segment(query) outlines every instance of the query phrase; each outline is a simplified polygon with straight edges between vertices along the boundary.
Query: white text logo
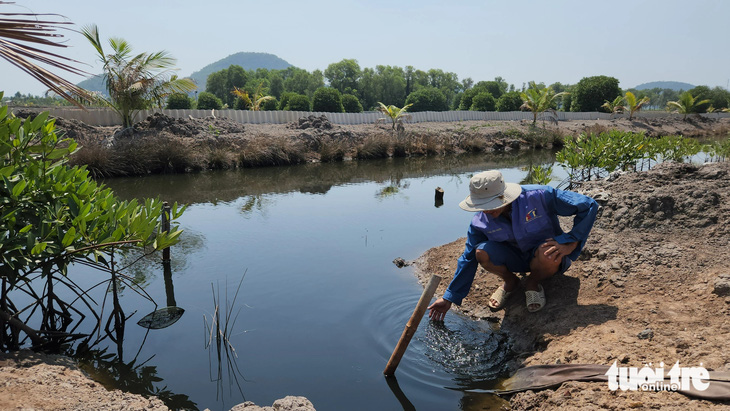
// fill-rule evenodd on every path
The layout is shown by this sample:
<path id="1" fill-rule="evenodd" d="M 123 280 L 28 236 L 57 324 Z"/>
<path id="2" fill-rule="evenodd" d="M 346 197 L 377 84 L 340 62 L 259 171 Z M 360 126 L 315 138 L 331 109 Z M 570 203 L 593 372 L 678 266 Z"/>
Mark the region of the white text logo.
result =
<path id="1" fill-rule="evenodd" d="M 660 367 L 655 369 L 650 368 L 651 363 L 641 368 L 633 367 L 618 367 L 615 360 L 613 364 L 605 374 L 608 378 L 609 389 L 613 391 L 620 389 L 624 391 L 630 390 L 634 391 L 638 390 L 647 391 L 668 391 L 689 390 L 690 386 L 697 390 L 702 391 L 706 390 L 710 383 L 702 380 L 709 380 L 709 373 L 704 367 L 680 367 L 678 360 L 675 364 L 665 375 L 664 368 L 664 362 L 660 363 Z M 665 381 L 668 376 L 669 381 Z"/>

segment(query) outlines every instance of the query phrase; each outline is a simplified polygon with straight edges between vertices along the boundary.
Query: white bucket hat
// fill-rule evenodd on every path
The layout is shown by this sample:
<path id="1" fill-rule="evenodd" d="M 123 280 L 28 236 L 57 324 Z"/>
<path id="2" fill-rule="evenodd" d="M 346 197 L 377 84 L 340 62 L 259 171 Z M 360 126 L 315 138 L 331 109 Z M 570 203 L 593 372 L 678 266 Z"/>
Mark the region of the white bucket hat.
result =
<path id="1" fill-rule="evenodd" d="M 491 170 L 474 175 L 470 180 L 470 195 L 458 205 L 463 209 L 471 212 L 481 211 L 485 211 L 497 209 L 509 204 L 517 198 L 521 193 L 522 188 L 519 184 L 513 183 L 505 183 L 501 171 Z"/>

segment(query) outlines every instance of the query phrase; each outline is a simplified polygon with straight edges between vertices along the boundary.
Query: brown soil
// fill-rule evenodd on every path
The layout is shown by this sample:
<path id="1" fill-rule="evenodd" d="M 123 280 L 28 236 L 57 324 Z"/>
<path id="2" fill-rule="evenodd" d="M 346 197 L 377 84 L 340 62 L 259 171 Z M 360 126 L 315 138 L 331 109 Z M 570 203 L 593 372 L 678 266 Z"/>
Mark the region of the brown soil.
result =
<path id="1" fill-rule="evenodd" d="M 168 410 L 161 400 L 155 398 L 147 399 L 141 396 L 122 392 L 118 390 L 109 391 L 100 384 L 87 377 L 74 363 L 70 358 L 22 351 L 11 353 L 0 353 L 0 410 L 97 410 L 101 411 L 146 410 Z"/>
<path id="2" fill-rule="evenodd" d="M 703 165 L 662 164 L 648 172 L 626 173 L 612 180 L 585 184 L 581 191 L 594 197 L 602 206 L 583 254 L 565 274 L 548 280 L 544 285 L 548 304 L 538 313 L 527 313 L 523 293 L 513 294 L 504 310 L 493 313 L 485 305 L 499 282 L 480 268 L 471 291 L 459 310 L 467 315 L 496 322 L 501 330 L 511 336 L 517 355 L 510 367 L 544 364 L 596 364 L 609 365 L 618 360 L 620 365 L 641 367 L 648 363 L 674 364 L 678 360 L 682 366 L 703 366 L 709 370 L 730 371 L 730 352 L 727 348 L 727 338 L 730 333 L 730 275 L 727 265 L 730 252 L 730 162 Z M 685 409 L 727 409 L 730 403 L 716 403 L 693 399 L 674 392 L 611 392 L 606 383 L 569 382 L 557 389 L 515 394 L 510 400 L 512 409 L 624 409 L 628 408 Z M 444 277 L 437 294 L 441 294 L 450 281 L 458 258 L 462 254 L 465 238 L 427 251 L 416 263 L 419 280 L 426 281 L 433 273 Z M 469 218 L 465 213 L 465 232 Z"/>

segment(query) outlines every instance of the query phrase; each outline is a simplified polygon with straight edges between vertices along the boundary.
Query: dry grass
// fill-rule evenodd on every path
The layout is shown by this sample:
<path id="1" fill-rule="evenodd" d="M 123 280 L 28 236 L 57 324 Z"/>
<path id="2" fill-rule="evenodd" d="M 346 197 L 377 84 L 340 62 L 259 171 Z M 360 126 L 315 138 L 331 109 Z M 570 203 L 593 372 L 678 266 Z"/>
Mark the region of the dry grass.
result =
<path id="1" fill-rule="evenodd" d="M 202 170 L 206 164 L 205 157 L 197 150 L 175 139 L 162 137 L 141 137 L 137 138 L 121 137 L 111 147 L 101 142 L 90 142 L 83 144 L 81 149 L 71 157 L 71 165 L 86 165 L 92 176 L 96 178 L 103 177 L 133 175 L 143 175 L 153 173 L 178 173 Z"/>
<path id="2" fill-rule="evenodd" d="M 487 147 L 487 142 L 485 137 L 476 135 L 466 135 L 459 139 L 457 146 L 460 149 L 466 152 L 477 153 L 485 151 Z"/>
<path id="3" fill-rule="evenodd" d="M 236 155 L 232 152 L 230 148 L 218 147 L 208 149 L 207 156 L 207 169 L 220 170 L 235 169 L 237 166 L 237 160 Z"/>
<path id="4" fill-rule="evenodd" d="M 375 135 L 366 137 L 359 146 L 355 148 L 356 152 L 356 157 L 359 159 L 372 159 L 389 157 L 391 147 L 394 142 L 394 138 L 386 134 L 377 134 Z"/>
<path id="5" fill-rule="evenodd" d="M 318 151 L 320 158 L 320 162 L 335 162 L 343 160 L 348 150 L 348 144 L 341 140 L 329 139 L 322 139 L 319 144 Z"/>
<path id="6" fill-rule="evenodd" d="M 91 142 L 84 144 L 80 144 L 81 148 L 70 157 L 69 165 L 74 166 L 81 166 L 85 165 L 93 178 L 100 178 L 118 175 L 123 175 L 123 170 L 118 169 L 115 151 L 105 146 L 98 142 Z"/>
<path id="7" fill-rule="evenodd" d="M 307 150 L 301 142 L 293 141 L 287 138 L 276 138 L 268 136 L 260 136 L 245 143 L 238 155 L 238 162 L 241 167 L 251 167 L 272 166 L 296 164 L 305 162 Z"/>

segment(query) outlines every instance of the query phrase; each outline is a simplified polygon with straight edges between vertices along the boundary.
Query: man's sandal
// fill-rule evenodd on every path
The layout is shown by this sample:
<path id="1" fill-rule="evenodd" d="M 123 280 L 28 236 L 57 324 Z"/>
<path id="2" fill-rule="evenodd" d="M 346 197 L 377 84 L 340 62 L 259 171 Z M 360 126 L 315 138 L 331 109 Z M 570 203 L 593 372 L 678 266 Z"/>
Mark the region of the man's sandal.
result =
<path id="1" fill-rule="evenodd" d="M 540 310 L 545 306 L 546 300 L 544 290 L 540 284 L 538 291 L 527 290 L 525 291 L 526 301 L 526 307 L 529 312 L 536 312 Z M 537 305 L 537 308 L 531 308 L 530 305 Z"/>
<path id="2" fill-rule="evenodd" d="M 499 310 L 503 307 L 505 303 L 508 298 L 514 291 L 505 291 L 504 286 L 500 286 L 492 295 L 488 303 L 489 308 L 493 310 Z M 497 301 L 497 305 L 492 305 L 492 300 Z"/>

